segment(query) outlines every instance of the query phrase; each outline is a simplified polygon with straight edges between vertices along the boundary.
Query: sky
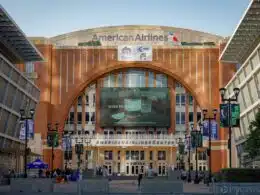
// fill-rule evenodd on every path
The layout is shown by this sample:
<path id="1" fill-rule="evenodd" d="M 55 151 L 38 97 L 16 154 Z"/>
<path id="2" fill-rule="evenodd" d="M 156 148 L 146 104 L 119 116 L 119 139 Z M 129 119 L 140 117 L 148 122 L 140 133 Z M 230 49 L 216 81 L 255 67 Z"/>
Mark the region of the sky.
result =
<path id="1" fill-rule="evenodd" d="M 0 3 L 16 22 L 27 36 L 31 36 L 50 37 L 79 30 L 104 26 L 127 25 L 153 25 L 170 26 L 197 30 L 223 36 L 231 36 L 244 12 L 251 0 L 0 0 Z"/>

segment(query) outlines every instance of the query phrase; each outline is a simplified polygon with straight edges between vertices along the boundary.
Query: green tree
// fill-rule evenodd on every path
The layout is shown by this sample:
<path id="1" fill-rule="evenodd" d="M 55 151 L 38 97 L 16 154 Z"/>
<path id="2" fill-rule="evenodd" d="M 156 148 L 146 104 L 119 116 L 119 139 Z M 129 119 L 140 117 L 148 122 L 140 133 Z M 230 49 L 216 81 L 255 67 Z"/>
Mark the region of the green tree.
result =
<path id="1" fill-rule="evenodd" d="M 245 143 L 245 151 L 248 152 L 249 155 L 251 159 L 253 159 L 258 156 L 260 156 L 260 109 L 257 114 L 255 116 L 255 120 L 253 121 L 251 121 L 249 128 L 250 132 L 247 137 L 247 139 Z"/>

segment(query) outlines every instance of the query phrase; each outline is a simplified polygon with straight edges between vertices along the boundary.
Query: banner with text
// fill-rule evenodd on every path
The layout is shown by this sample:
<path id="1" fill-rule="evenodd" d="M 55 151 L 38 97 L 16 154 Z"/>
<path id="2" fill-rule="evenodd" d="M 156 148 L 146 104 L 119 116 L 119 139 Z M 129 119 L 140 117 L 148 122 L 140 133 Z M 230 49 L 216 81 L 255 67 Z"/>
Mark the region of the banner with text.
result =
<path id="1" fill-rule="evenodd" d="M 238 104 L 231 104 L 230 113 L 231 118 L 230 122 L 231 124 L 230 126 L 233 127 L 239 127 L 240 125 L 240 105 Z M 220 104 L 220 126 L 225 128 L 228 127 L 229 127 L 229 117 L 228 118 L 229 108 L 229 104 Z"/>
<path id="2" fill-rule="evenodd" d="M 169 88 L 102 88 L 101 93 L 101 126 L 108 126 L 112 127 L 117 126 L 137 126 L 141 127 L 145 126 L 156 127 L 170 127 L 170 111 Z"/>
<path id="3" fill-rule="evenodd" d="M 26 128 L 26 123 L 27 125 L 27 138 L 30 139 L 34 139 L 34 121 L 32 120 L 28 120 L 30 119 L 26 120 L 21 123 L 20 132 L 19 139 L 21 140 L 25 140 Z"/>
<path id="4" fill-rule="evenodd" d="M 130 45 L 126 46 L 122 45 L 123 46 L 118 46 L 118 61 L 152 61 L 152 46 L 150 45 Z"/>
<path id="5" fill-rule="evenodd" d="M 210 122 L 210 126 L 209 123 L 209 121 L 207 120 L 205 120 L 203 124 L 203 138 L 204 140 L 208 140 L 209 138 L 209 132 L 211 129 L 211 139 L 213 140 L 217 140 L 218 138 L 218 126 L 216 121 L 215 120 L 211 120 Z"/>

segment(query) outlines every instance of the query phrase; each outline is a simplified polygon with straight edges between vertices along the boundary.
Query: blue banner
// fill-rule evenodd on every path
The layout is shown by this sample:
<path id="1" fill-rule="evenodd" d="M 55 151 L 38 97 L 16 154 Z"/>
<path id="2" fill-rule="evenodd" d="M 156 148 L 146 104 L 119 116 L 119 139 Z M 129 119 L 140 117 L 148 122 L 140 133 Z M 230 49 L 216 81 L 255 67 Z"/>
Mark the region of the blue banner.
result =
<path id="1" fill-rule="evenodd" d="M 26 120 L 21 123 L 20 132 L 19 139 L 21 140 L 25 140 L 25 134 L 27 129 L 27 139 L 34 139 L 34 121 L 32 120 Z M 26 126 L 27 123 L 27 128 Z"/>
<path id="2" fill-rule="evenodd" d="M 211 130 L 211 139 L 214 140 L 218 140 L 218 126 L 216 121 L 212 120 L 210 122 L 211 122 L 210 126 Z M 209 136 L 209 122 L 208 120 L 205 120 L 203 124 L 203 138 L 204 140 L 208 140 Z"/>
<path id="3" fill-rule="evenodd" d="M 66 135 L 62 138 L 62 146 L 63 150 L 70 151 L 72 150 L 72 141 L 70 136 Z"/>

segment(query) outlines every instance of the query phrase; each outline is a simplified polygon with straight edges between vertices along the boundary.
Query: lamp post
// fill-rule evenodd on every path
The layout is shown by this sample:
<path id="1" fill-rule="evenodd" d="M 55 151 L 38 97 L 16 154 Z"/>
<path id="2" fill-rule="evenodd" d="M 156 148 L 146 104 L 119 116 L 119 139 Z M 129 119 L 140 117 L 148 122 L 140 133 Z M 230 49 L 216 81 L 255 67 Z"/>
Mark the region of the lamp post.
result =
<path id="1" fill-rule="evenodd" d="M 91 142 L 90 134 L 89 136 L 88 134 L 85 141 L 87 145 L 87 151 L 86 149 L 87 155 L 87 167 L 86 167 L 88 171 L 89 156 L 89 148 L 88 147 Z"/>
<path id="2" fill-rule="evenodd" d="M 183 156 L 184 150 L 183 152 L 184 148 L 184 143 L 182 139 L 180 137 L 178 141 L 179 148 L 179 152 L 180 166 L 182 170 L 183 166 Z"/>
<path id="3" fill-rule="evenodd" d="M 51 165 L 52 175 L 53 177 L 54 165 L 54 154 L 55 140 L 55 136 L 57 132 L 58 134 L 58 129 L 59 123 L 55 123 L 55 127 L 53 130 L 52 125 L 51 123 L 48 123 L 47 127 L 48 129 L 48 139 L 50 144 L 52 148 L 51 153 L 52 154 L 51 159 Z"/>
<path id="4" fill-rule="evenodd" d="M 34 109 L 30 109 L 30 115 L 26 115 L 25 111 L 24 109 L 20 109 L 20 114 L 21 116 L 20 121 L 24 123 L 25 121 L 25 149 L 24 154 L 25 152 L 24 157 L 24 178 L 27 178 L 27 158 L 29 150 L 27 147 L 28 147 L 28 120 L 32 120 L 34 116 L 35 111 Z"/>
<path id="5" fill-rule="evenodd" d="M 201 132 L 200 128 L 199 130 L 195 129 L 197 130 L 194 129 L 194 124 L 191 124 L 192 133 L 194 133 L 195 138 L 193 138 L 193 142 L 194 141 L 196 142 L 192 145 L 195 145 L 195 153 L 196 163 L 196 167 L 195 178 L 194 183 L 197 184 L 199 183 L 198 172 L 198 149 L 199 145 L 198 141 L 199 139 L 197 138 L 201 137 Z"/>
<path id="6" fill-rule="evenodd" d="M 81 143 L 80 141 L 79 143 L 77 138 L 77 142 L 75 146 L 75 152 L 77 155 L 78 161 L 77 166 L 78 164 L 78 171 L 80 171 L 81 159 L 81 154 L 83 154 L 83 149 L 84 151 L 83 146 L 84 148 L 83 142 L 84 140 L 82 136 Z"/>
<path id="7" fill-rule="evenodd" d="M 212 111 L 214 115 L 214 117 L 206 117 L 208 112 L 208 110 L 207 109 L 203 109 L 203 121 L 208 120 L 208 130 L 209 142 L 209 146 L 207 152 L 208 158 L 209 156 L 209 162 L 208 160 L 209 166 L 209 182 L 211 182 L 212 170 L 212 162 L 211 155 L 212 135 L 211 122 L 212 120 L 216 120 L 217 110 L 218 109 L 213 109 Z"/>
<path id="8" fill-rule="evenodd" d="M 188 141 L 188 163 L 189 169 L 188 178 L 188 182 L 191 182 L 191 136 L 187 134 L 185 136 L 186 141 L 187 139 Z"/>
<path id="9" fill-rule="evenodd" d="M 231 102 L 237 102 L 238 98 L 238 97 L 240 90 L 239 88 L 234 88 L 233 91 L 235 95 L 235 97 L 233 98 L 225 98 L 225 94 L 226 90 L 225 88 L 220 88 L 219 90 L 221 95 L 221 99 L 223 103 L 224 102 L 226 101 L 228 104 L 228 114 L 227 112 L 228 120 L 229 136 L 228 142 L 229 154 L 229 166 L 231 169 L 232 165 L 232 159 L 231 142 L 231 137 L 232 133 L 231 129 L 232 125 L 231 122 L 232 118 L 231 113 Z"/>
<path id="10" fill-rule="evenodd" d="M 69 153 L 71 150 L 71 135 L 69 134 L 64 134 L 63 137 L 65 144 L 64 149 L 65 147 L 65 170 L 67 170 L 68 166 L 69 155 L 70 157 Z"/>

